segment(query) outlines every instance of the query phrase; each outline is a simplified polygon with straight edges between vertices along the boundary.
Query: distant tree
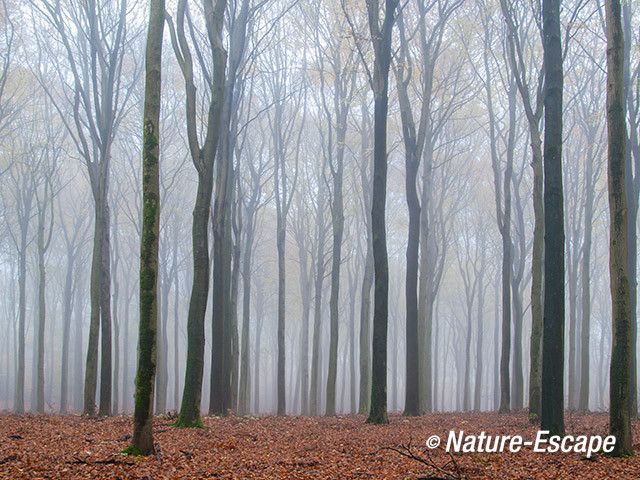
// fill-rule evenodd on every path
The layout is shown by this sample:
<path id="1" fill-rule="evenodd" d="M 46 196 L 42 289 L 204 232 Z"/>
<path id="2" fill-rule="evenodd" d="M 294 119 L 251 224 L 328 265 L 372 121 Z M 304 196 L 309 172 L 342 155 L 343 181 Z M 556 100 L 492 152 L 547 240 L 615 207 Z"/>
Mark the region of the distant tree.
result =
<path id="1" fill-rule="evenodd" d="M 133 89 L 121 90 L 124 59 L 136 32 L 127 21 L 127 2 L 108 1 L 104 6 L 92 0 L 83 2 L 32 2 L 35 11 L 52 27 L 60 42 L 62 51 L 54 50 L 53 45 L 59 45 L 45 37 L 45 28 L 37 38 L 38 49 L 47 53 L 61 83 L 61 95 L 55 91 L 45 75 L 42 64 L 38 65 L 38 80 L 53 103 L 78 152 L 87 166 L 94 202 L 95 216 L 93 249 L 90 286 L 91 314 L 85 376 L 84 415 L 94 415 L 98 368 L 97 359 L 99 338 L 101 342 L 100 415 L 111 414 L 112 371 L 111 312 L 110 242 L 108 189 L 112 147 L 117 130 L 124 116 Z M 134 84 L 139 74 L 135 66 L 129 81 Z M 86 32 L 86 35 L 75 36 L 75 32 Z M 61 55 L 65 62 L 58 61 Z"/>
<path id="2" fill-rule="evenodd" d="M 236 181 L 233 163 L 238 126 L 237 121 L 242 78 L 242 63 L 244 55 L 249 17 L 254 14 L 250 0 L 244 0 L 240 3 L 232 2 L 230 10 L 229 35 L 230 39 L 227 75 L 225 81 L 221 123 L 222 130 L 219 144 L 215 194 L 212 224 L 213 234 L 213 293 L 215 300 L 212 306 L 212 353 L 209 414 L 226 415 L 229 409 L 236 409 L 233 399 L 237 396 L 233 387 L 234 355 L 238 351 L 236 318 L 232 313 L 232 268 L 233 248 L 231 235 L 232 227 L 232 206 Z"/>

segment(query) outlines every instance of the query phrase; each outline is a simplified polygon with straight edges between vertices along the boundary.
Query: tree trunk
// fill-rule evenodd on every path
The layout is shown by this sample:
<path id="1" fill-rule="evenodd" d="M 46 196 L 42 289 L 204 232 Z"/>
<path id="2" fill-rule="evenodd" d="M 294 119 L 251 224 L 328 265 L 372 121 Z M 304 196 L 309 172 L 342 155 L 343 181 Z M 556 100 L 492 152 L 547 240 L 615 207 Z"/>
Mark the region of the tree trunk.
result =
<path id="1" fill-rule="evenodd" d="M 361 107 L 363 121 L 361 137 L 361 182 L 363 191 L 366 234 L 366 250 L 361 295 L 360 322 L 359 353 L 359 371 L 360 377 L 358 414 L 368 414 L 369 409 L 371 368 L 370 356 L 371 342 L 371 290 L 374 278 L 371 224 L 371 211 L 370 198 L 371 183 L 367 173 L 367 165 L 370 164 L 369 155 L 370 144 L 369 140 L 370 130 L 370 117 L 367 107 L 364 103 Z"/>
<path id="2" fill-rule="evenodd" d="M 36 412 L 44 415 L 44 343 L 46 314 L 45 289 L 46 283 L 46 273 L 45 269 L 44 256 L 46 248 L 45 231 L 45 223 L 44 212 L 46 208 L 39 205 L 40 210 L 38 214 L 37 252 L 38 258 L 38 323 L 37 346 L 37 403 Z"/>
<path id="3" fill-rule="evenodd" d="M 112 388 L 112 345 L 111 304 L 110 243 L 110 210 L 107 202 L 105 200 L 105 210 L 102 249 L 101 276 L 100 313 L 101 360 L 100 373 L 100 391 L 99 416 L 111 416 Z"/>
<path id="4" fill-rule="evenodd" d="M 327 395 L 326 416 L 334 416 L 336 411 L 337 349 L 338 351 L 340 270 L 342 259 L 341 255 L 344 227 L 343 184 L 345 137 L 346 139 L 346 125 L 348 109 L 341 105 L 347 103 L 347 99 L 341 98 L 341 102 L 336 102 L 336 105 L 340 104 L 337 114 L 336 151 L 336 168 L 332 167 L 333 185 L 333 202 L 331 207 L 333 234 L 330 305 L 330 330 L 329 363 L 327 382 Z"/>
<path id="5" fill-rule="evenodd" d="M 316 274 L 314 290 L 314 316 L 310 388 L 310 411 L 311 415 L 317 415 L 319 412 L 319 391 L 318 393 L 320 378 L 320 345 L 323 283 L 325 274 L 325 263 L 324 242 L 326 233 L 324 216 L 323 212 L 325 203 L 325 191 L 323 187 L 323 179 L 319 177 L 319 182 L 318 205 L 317 210 L 318 214 L 317 223 L 317 243 L 318 247 L 317 254 Z"/>
<path id="6" fill-rule="evenodd" d="M 160 206 L 159 173 L 159 149 L 161 89 L 161 56 L 164 21 L 164 0 L 151 0 L 149 18 L 149 25 L 145 60 L 146 66 L 143 143 L 143 217 L 140 256 L 140 306 L 139 337 L 133 436 L 128 452 L 134 454 L 150 455 L 154 453 L 153 428 L 154 377 L 156 372 L 156 360 L 158 313 L 158 257 Z"/>
<path id="7" fill-rule="evenodd" d="M 590 285 L 591 279 L 590 275 L 593 221 L 593 209 L 595 189 L 593 170 L 593 145 L 589 144 L 586 157 L 585 187 L 586 198 L 585 202 L 584 235 L 581 281 L 582 291 L 581 359 L 581 372 L 578 410 L 586 413 L 589 409 L 590 363 L 591 294 Z"/>
<path id="8" fill-rule="evenodd" d="M 63 329 L 61 369 L 60 415 L 65 415 L 68 411 L 68 390 L 69 368 L 69 348 L 73 293 L 73 273 L 75 249 L 67 245 L 67 260 L 63 299 Z"/>
<path id="9" fill-rule="evenodd" d="M 608 181 L 610 224 L 610 282 L 612 301 L 612 347 L 610 373 L 610 433 L 616 437 L 614 453 L 618 455 L 633 455 L 630 408 L 631 401 L 630 380 L 632 357 L 632 336 L 631 327 L 629 266 L 627 200 L 625 177 L 625 154 L 626 132 L 625 114 L 623 102 L 623 77 L 624 43 L 621 18 L 621 6 L 619 0 L 606 0 L 607 71 L 607 115 L 608 137 Z"/>
<path id="10" fill-rule="evenodd" d="M 483 347 L 484 319 L 484 294 L 485 290 L 484 281 L 484 268 L 485 264 L 484 259 L 484 249 L 483 251 L 483 260 L 479 271 L 478 286 L 477 327 L 476 360 L 475 378 L 474 387 L 474 410 L 478 412 L 482 410 L 481 400 L 483 367 L 483 355 L 484 351 Z M 487 246 L 484 243 L 482 247 Z"/>
<path id="11" fill-rule="evenodd" d="M 83 414 L 90 416 L 95 415 L 95 399 L 97 387 L 97 362 L 102 286 L 102 268 L 105 221 L 105 214 L 104 201 L 101 197 L 106 195 L 105 191 L 100 195 L 94 196 L 95 206 L 95 213 L 94 236 L 90 282 L 90 317 L 89 334 L 86 361 L 84 388 L 84 399 Z"/>
<path id="12" fill-rule="evenodd" d="M 551 435 L 564 435 L 564 399 L 563 392 L 564 370 L 564 320 L 565 316 L 564 273 L 564 225 L 562 171 L 562 126 L 563 76 L 561 37 L 560 32 L 559 0 L 543 0 L 543 36 L 545 80 L 546 86 L 544 101 L 545 115 L 544 166 L 545 257 L 543 342 L 541 408 L 541 425 L 543 430 L 548 430 Z"/>
<path id="13" fill-rule="evenodd" d="M 285 240 L 286 234 L 285 225 L 286 219 L 282 218 L 282 214 L 280 212 L 277 219 L 277 244 L 278 266 L 278 297 L 277 304 L 278 308 L 277 321 L 277 413 L 280 417 L 286 415 L 285 363 L 285 300 L 286 296 L 285 269 Z"/>
<path id="14" fill-rule="evenodd" d="M 392 31 L 395 18 L 395 12 L 398 0 L 385 0 L 385 17 L 381 30 L 379 23 L 379 6 L 377 0 L 366 0 L 369 16 L 369 25 L 375 52 L 374 69 L 372 84 L 374 95 L 374 152 L 373 167 L 372 222 L 373 249 L 375 280 L 373 331 L 371 409 L 366 423 L 377 424 L 388 423 L 387 416 L 387 351 L 388 317 L 388 287 L 389 279 L 385 220 L 387 171 L 387 124 L 388 102 L 388 76 L 391 58 Z"/>
<path id="15" fill-rule="evenodd" d="M 245 238 L 245 249 L 243 263 L 243 316 L 242 320 L 240 372 L 239 397 L 239 404 L 238 408 L 239 414 L 243 415 L 249 413 L 250 409 L 250 355 L 249 346 L 251 342 L 250 336 L 251 280 L 252 256 L 253 251 L 254 225 L 253 221 L 254 217 L 253 209 L 247 209 L 247 224 Z"/>

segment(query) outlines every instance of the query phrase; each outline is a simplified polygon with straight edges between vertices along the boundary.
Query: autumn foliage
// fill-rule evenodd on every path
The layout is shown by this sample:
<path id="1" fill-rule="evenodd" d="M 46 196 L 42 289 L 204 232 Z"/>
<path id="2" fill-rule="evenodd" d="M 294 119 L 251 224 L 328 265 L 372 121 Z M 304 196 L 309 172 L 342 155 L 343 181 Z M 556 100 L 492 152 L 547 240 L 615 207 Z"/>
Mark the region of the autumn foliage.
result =
<path id="1" fill-rule="evenodd" d="M 90 418 L 75 416 L 0 416 L 0 478 L 22 479 L 41 478 L 86 479 L 186 479 L 209 478 L 240 479 L 416 479 L 420 478 L 521 479 L 631 479 L 640 478 L 640 458 L 611 458 L 598 454 L 588 459 L 579 454 L 533 453 L 529 447 L 517 453 L 448 455 L 443 449 L 429 450 L 425 448 L 425 439 L 434 434 L 439 435 L 445 443 L 449 430 L 463 431 L 467 434 L 520 435 L 526 439 L 534 439 L 538 428 L 529 423 L 524 412 L 502 415 L 490 413 L 440 414 L 408 418 L 391 414 L 389 425 L 366 425 L 364 416 L 332 417 L 204 417 L 205 429 L 182 429 L 171 426 L 172 419 L 165 416 L 155 418 L 156 455 L 149 457 L 129 457 L 118 453 L 130 443 L 132 417 Z M 608 435 L 607 414 L 570 414 L 565 418 L 567 433 L 575 435 Z M 407 446 L 414 455 L 433 463 L 435 468 L 402 455 Z M 638 438 L 640 422 L 634 421 L 634 437 Z"/>

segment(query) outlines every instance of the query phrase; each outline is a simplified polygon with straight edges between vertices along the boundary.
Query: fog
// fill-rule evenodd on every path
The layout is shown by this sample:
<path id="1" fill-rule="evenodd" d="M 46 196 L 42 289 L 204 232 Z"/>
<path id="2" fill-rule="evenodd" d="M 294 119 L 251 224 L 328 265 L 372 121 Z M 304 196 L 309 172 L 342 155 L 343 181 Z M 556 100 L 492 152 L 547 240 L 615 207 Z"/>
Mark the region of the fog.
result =
<path id="1" fill-rule="evenodd" d="M 168 1 L 162 61 L 162 97 L 160 119 L 160 226 L 158 272 L 158 322 L 155 412 L 179 412 L 185 389 L 190 304 L 206 297 L 201 413 L 316 415 L 366 413 L 370 402 L 374 299 L 379 283 L 374 277 L 372 221 L 374 130 L 374 54 L 364 1 L 228 0 L 220 31 L 227 67 L 221 73 L 204 7 L 211 2 Z M 542 168 L 541 143 L 544 138 L 541 14 L 539 2 L 438 0 L 401 3 L 393 31 L 387 120 L 386 245 L 388 259 L 387 410 L 405 411 L 408 363 L 418 370 L 420 412 L 519 409 L 529 407 L 533 315 L 542 301 L 539 267 L 542 235 L 535 241 L 536 168 Z M 142 163 L 147 1 L 2 1 L 0 27 L 0 410 L 20 412 L 128 414 L 133 413 L 138 339 L 142 213 Z M 607 188 L 606 45 L 601 2 L 564 1 L 561 11 L 564 70 L 562 174 L 565 247 L 564 390 L 567 409 L 608 410 L 612 336 Z M 636 219 L 639 186 L 638 1 L 624 7 L 627 48 L 628 189 L 632 307 L 636 311 Z M 415 310 L 419 351 L 407 353 L 407 320 Z M 203 218 L 207 238 L 192 238 L 196 218 Z M 418 203 L 413 223 L 407 204 L 411 188 Z M 279 364 L 283 370 L 284 398 L 278 391 Z M 221 121 L 211 114 L 221 101 Z M 209 180 L 210 198 L 199 192 Z M 410 230 L 419 243 L 411 249 Z"/>

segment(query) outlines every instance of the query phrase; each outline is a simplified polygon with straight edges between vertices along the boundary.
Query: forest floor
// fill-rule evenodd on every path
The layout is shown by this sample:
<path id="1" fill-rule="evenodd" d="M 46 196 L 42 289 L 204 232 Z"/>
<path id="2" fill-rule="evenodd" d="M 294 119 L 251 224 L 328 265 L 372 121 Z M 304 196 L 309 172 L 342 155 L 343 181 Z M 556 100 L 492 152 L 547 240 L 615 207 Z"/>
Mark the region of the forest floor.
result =
<path id="1" fill-rule="evenodd" d="M 166 416 L 155 417 L 156 455 L 148 458 L 129 457 L 116 453 L 128 446 L 132 427 L 132 417 L 91 418 L 68 416 L 0 415 L 0 478 L 21 479 L 48 478 L 85 479 L 193 479 L 206 478 L 241 479 L 441 479 L 445 478 L 488 479 L 640 479 L 640 421 L 633 421 L 636 456 L 629 458 L 611 458 L 598 453 L 588 458 L 582 453 L 533 453 L 533 447 L 525 447 L 515 454 L 507 449 L 502 453 L 446 453 L 444 449 L 450 430 L 456 433 L 521 436 L 525 441 L 534 441 L 539 427 L 530 424 L 523 411 L 509 414 L 479 413 L 445 413 L 413 418 L 391 415 L 389 425 L 378 426 L 366 425 L 364 416 L 326 417 L 204 417 L 205 429 L 179 429 L 171 426 L 172 419 Z M 602 413 L 566 415 L 567 435 L 608 435 L 608 415 Z M 429 451 L 424 444 L 434 434 L 443 439 L 440 447 Z M 428 464 L 401 455 L 405 447 Z"/>

